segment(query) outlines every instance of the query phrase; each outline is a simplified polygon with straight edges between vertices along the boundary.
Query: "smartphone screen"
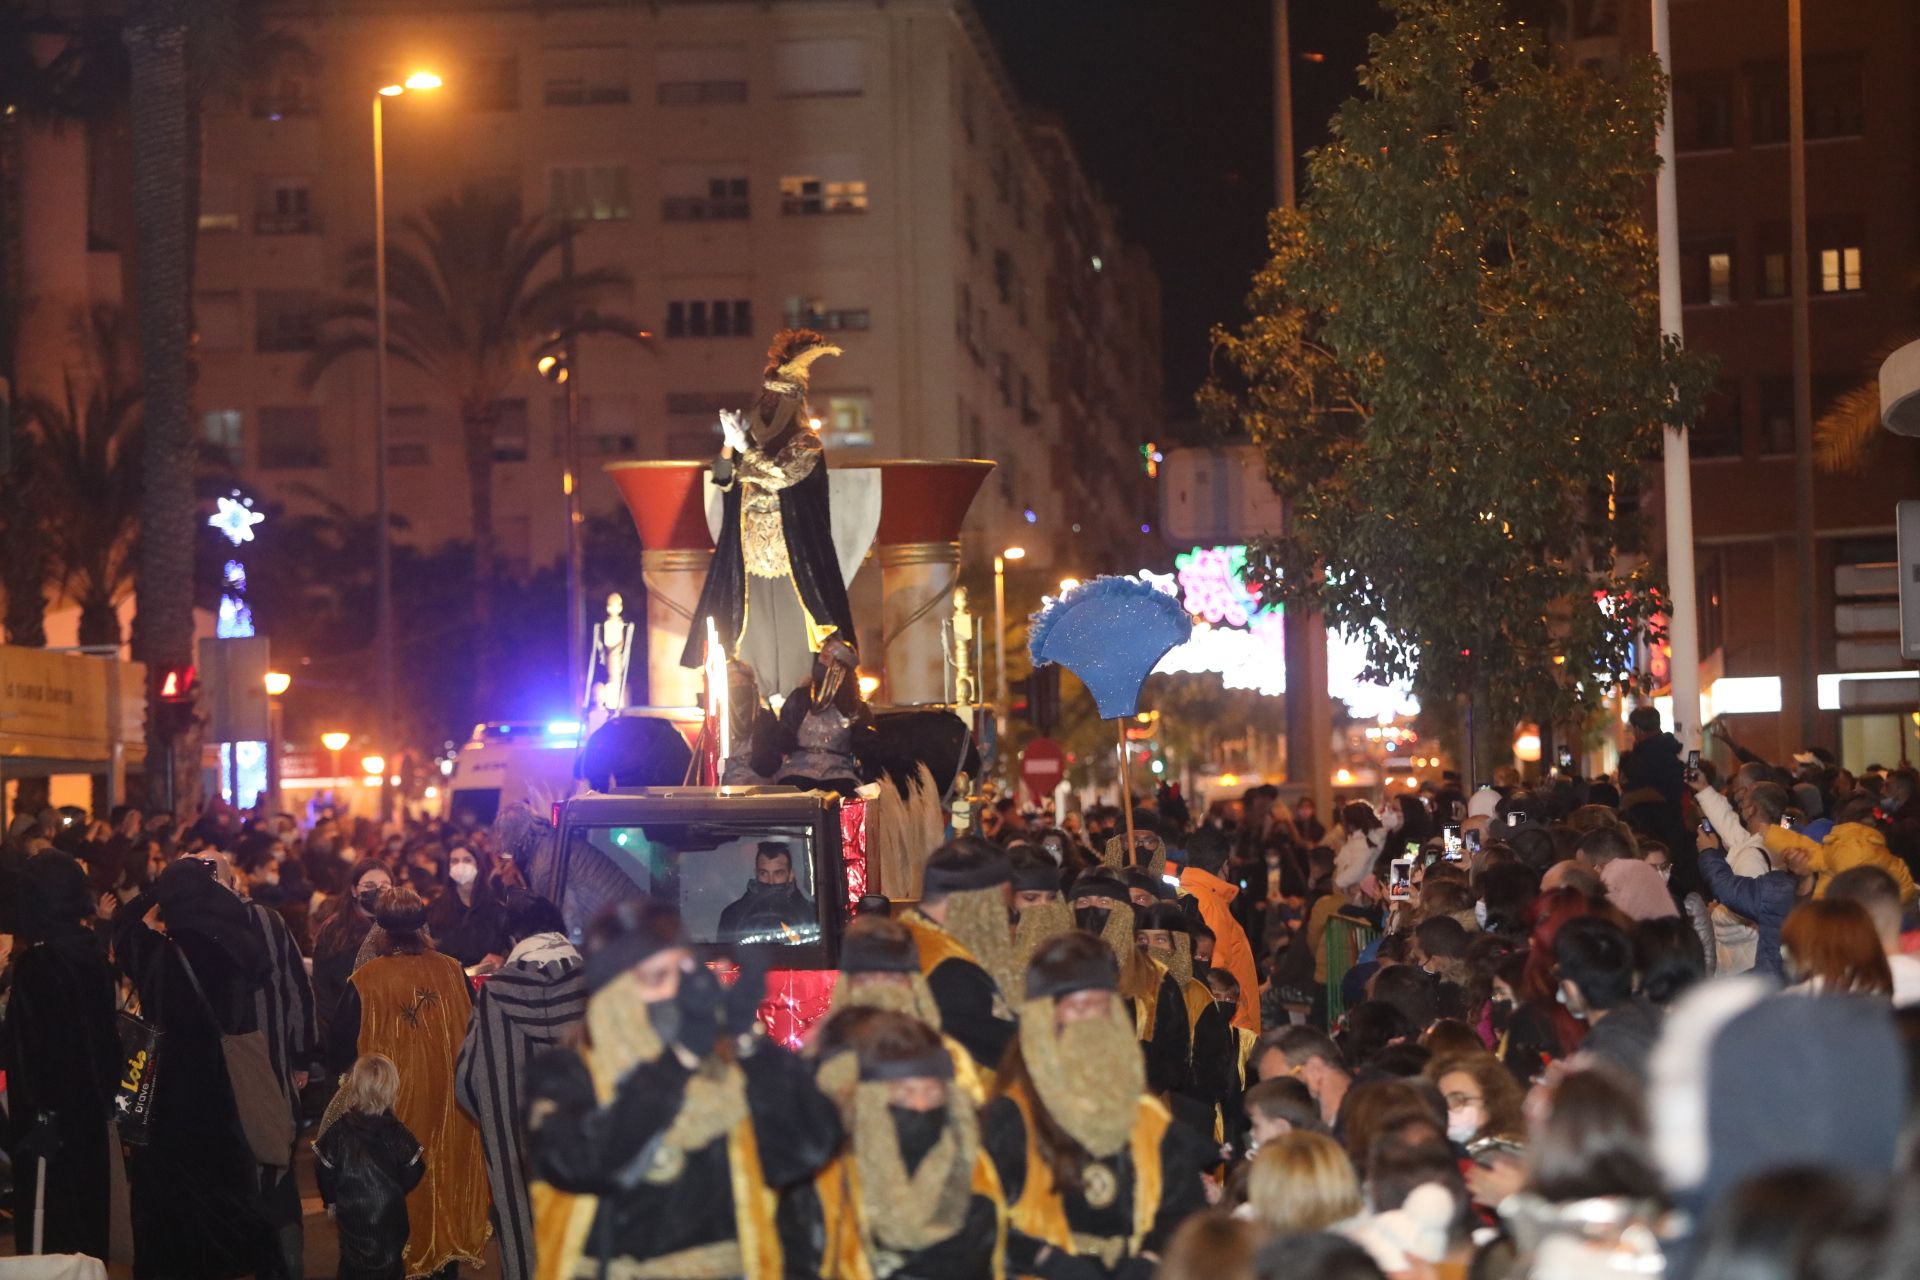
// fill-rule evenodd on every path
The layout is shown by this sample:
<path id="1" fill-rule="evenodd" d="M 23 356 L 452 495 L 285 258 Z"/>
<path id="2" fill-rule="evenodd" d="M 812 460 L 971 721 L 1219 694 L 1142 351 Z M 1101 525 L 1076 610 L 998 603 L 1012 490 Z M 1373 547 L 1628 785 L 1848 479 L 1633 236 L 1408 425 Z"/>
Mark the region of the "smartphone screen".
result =
<path id="1" fill-rule="evenodd" d="M 1687 753 L 1685 771 L 1686 775 L 1689 779 L 1699 776 L 1700 751 L 1696 750 L 1691 750 Z"/>
<path id="2" fill-rule="evenodd" d="M 1448 824 L 1442 828 L 1444 855 L 1448 861 L 1460 861 L 1464 853 L 1464 846 L 1458 825 Z"/>
<path id="3" fill-rule="evenodd" d="M 1393 901 L 1406 901 L 1412 897 L 1411 876 L 1413 859 L 1408 857 L 1394 859 L 1390 864 L 1389 898 Z"/>
<path id="4" fill-rule="evenodd" d="M 1482 833 L 1477 829 L 1465 832 L 1465 846 L 1471 852 L 1477 854 L 1483 851 Z"/>

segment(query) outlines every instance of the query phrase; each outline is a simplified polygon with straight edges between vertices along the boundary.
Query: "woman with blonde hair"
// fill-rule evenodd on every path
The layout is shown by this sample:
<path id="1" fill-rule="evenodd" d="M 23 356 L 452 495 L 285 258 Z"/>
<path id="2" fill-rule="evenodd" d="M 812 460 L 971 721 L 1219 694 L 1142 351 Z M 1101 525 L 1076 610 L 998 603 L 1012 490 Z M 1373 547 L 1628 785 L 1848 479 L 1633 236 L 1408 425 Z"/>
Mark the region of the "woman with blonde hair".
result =
<path id="1" fill-rule="evenodd" d="M 402 1256 L 410 1229 L 406 1197 L 426 1171 L 420 1142 L 392 1112 L 401 1081 L 393 1061 L 382 1054 L 360 1056 L 341 1082 L 339 1110 L 315 1141 L 315 1171 L 319 1190 L 339 1233 L 339 1280 L 400 1280 L 406 1274 Z"/>
<path id="2" fill-rule="evenodd" d="M 1362 1204 L 1359 1184 L 1353 1164 L 1340 1144 L 1326 1135 L 1294 1130 L 1262 1144 L 1249 1166 L 1247 1214 L 1266 1232 L 1273 1235 L 1324 1230 L 1361 1212 Z"/>

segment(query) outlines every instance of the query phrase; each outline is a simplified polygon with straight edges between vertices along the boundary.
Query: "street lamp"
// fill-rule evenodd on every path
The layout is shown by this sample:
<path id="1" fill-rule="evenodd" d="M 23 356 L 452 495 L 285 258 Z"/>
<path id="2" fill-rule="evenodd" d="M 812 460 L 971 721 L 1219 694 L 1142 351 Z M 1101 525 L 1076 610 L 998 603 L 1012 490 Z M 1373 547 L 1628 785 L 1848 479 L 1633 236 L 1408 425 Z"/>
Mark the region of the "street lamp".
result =
<path id="1" fill-rule="evenodd" d="M 321 735 L 322 745 L 330 752 L 330 779 L 336 783 L 339 776 L 339 753 L 351 742 L 351 735 L 345 732 L 329 731 Z"/>
<path id="2" fill-rule="evenodd" d="M 380 700 L 379 722 L 380 742 L 390 748 L 395 684 L 388 455 L 387 384 L 388 323 L 383 101 L 410 92 L 434 91 L 443 86 L 440 76 L 426 71 L 416 71 L 398 82 L 381 85 L 373 95 L 371 109 L 372 125 L 375 235 L 374 254 L 375 290 L 375 493 L 377 540 L 376 654 Z M 383 790 L 382 819 L 386 816 Z"/>
<path id="3" fill-rule="evenodd" d="M 267 793 L 274 812 L 278 812 L 282 809 L 280 778 L 280 757 L 283 740 L 282 708 L 279 699 L 290 688 L 291 678 L 289 673 L 270 671 L 265 674 L 263 683 L 268 697 L 268 737 L 266 761 L 267 777 Z"/>
<path id="4" fill-rule="evenodd" d="M 994 560 L 995 644 L 996 665 L 995 678 L 995 720 L 996 728 L 995 751 L 997 757 L 1008 730 L 1009 688 L 1006 674 L 1004 622 L 1005 614 L 1005 562 L 1023 560 L 1027 554 L 1023 546 L 1006 547 Z"/>

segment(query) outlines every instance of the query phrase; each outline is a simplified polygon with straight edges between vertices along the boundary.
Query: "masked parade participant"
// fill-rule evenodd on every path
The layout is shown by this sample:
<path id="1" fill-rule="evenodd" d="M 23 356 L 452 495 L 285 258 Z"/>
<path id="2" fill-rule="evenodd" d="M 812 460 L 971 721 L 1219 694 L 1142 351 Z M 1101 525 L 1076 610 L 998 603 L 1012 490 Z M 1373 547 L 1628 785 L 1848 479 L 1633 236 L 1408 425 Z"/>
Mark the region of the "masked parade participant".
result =
<path id="1" fill-rule="evenodd" d="M 1112 951 L 1119 970 L 1119 992 L 1131 1005 L 1138 1036 L 1145 1054 L 1147 1089 L 1164 1099 L 1187 1088 L 1191 1076 L 1189 1032 L 1183 993 L 1171 974 L 1139 945 L 1136 928 L 1136 908 L 1130 903 L 1126 882 L 1106 868 L 1093 868 L 1076 879 L 1072 892 L 1077 927 L 1104 940 Z"/>
<path id="2" fill-rule="evenodd" d="M 920 967 L 940 1012 L 942 1028 L 965 1047 L 979 1069 L 991 1076 L 1017 1028 L 1004 991 L 1014 975 L 1012 933 L 1008 919 L 1009 871 L 1004 854 L 982 840 L 961 839 L 936 850 L 924 867 L 920 903 L 898 917 L 915 938 Z"/>
<path id="3" fill-rule="evenodd" d="M 921 974 L 917 945 L 905 924 L 885 916 L 861 915 L 848 924 L 841 943 L 840 966 L 827 1017 L 814 1028 L 808 1051 L 823 1061 L 829 1054 L 828 1046 L 851 1043 L 837 1029 L 843 1015 L 855 1010 L 879 1010 L 913 1017 L 935 1031 L 953 1055 L 955 1085 L 977 1104 L 985 1101 L 985 1083 L 972 1057 L 957 1040 L 941 1032 L 941 1015 L 925 977 Z"/>
<path id="4" fill-rule="evenodd" d="M 755 857 L 755 876 L 741 896 L 722 910 L 718 923 L 719 939 L 729 943 L 785 942 L 791 934 L 809 935 L 817 924 L 814 903 L 803 894 L 796 882 L 793 854 L 789 846 L 782 841 L 760 841 Z"/>
<path id="5" fill-rule="evenodd" d="M 855 635 L 848 597 L 831 534 L 828 473 L 820 438 L 810 430 L 806 395 L 811 364 L 820 357 L 842 354 L 819 333 L 803 329 L 776 333 L 764 372 L 762 390 L 749 411 L 720 415 L 726 446 L 712 468 L 713 483 L 724 493 L 722 519 L 714 556 L 693 617 L 712 620 L 728 657 L 742 659 L 754 669 L 759 689 L 770 693 L 793 688 L 807 679 L 818 644 L 829 631 Z M 707 638 L 705 625 L 692 626 L 681 662 L 690 669 L 704 666 Z"/>
<path id="6" fill-rule="evenodd" d="M 966 1051 L 948 1047 L 928 1024 L 903 1013 L 864 1009 L 853 1040 L 821 1064 L 820 1073 L 828 1095 L 840 1098 L 847 1141 L 841 1153 L 810 1182 L 795 1188 L 782 1201 L 780 1219 L 789 1276 L 838 1280 L 1000 1280 L 1005 1275 L 1006 1207 L 993 1163 L 981 1146 L 975 1100 L 956 1082 L 956 1068 Z"/>
<path id="7" fill-rule="evenodd" d="M 775 1215 L 777 1193 L 823 1168 L 840 1141 L 840 1125 L 832 1105 L 815 1087 L 804 1064 L 768 1040 L 755 1015 L 765 991 L 764 969 L 750 960 L 733 988 L 724 990 L 686 944 L 676 915 L 640 900 L 612 907 L 591 929 L 585 970 L 589 994 L 584 1042 L 574 1049 L 548 1051 L 530 1064 L 528 1119 L 539 1273 L 543 1280 L 581 1280 L 604 1276 L 633 1280 L 776 1280 L 785 1273 Z"/>
<path id="8" fill-rule="evenodd" d="M 777 780 L 804 789 L 834 790 L 849 796 L 861 785 L 859 755 L 873 732 L 872 715 L 859 690 L 857 651 L 838 631 L 823 639 L 807 681 L 792 691 L 780 707 L 777 737 L 783 757 Z"/>
<path id="9" fill-rule="evenodd" d="M 1216 1006 L 1209 986 L 1194 975 L 1205 967 L 1195 960 L 1196 930 L 1206 927 L 1195 922 L 1179 904 L 1161 902 L 1138 913 L 1138 940 L 1153 959 L 1167 968 L 1181 995 L 1189 1033 L 1190 1067 L 1188 1082 L 1172 1102 L 1177 1115 L 1201 1132 L 1222 1136 L 1224 1123 L 1221 1109 L 1234 1091 L 1237 1045 L 1230 1023 Z"/>
<path id="10" fill-rule="evenodd" d="M 1026 971 L 1018 1040 L 1006 1059 L 996 1097 L 981 1115 L 982 1132 L 1009 1206 L 1008 1265 L 1012 1272 L 1048 1280 L 1095 1280 L 1106 1277 L 1147 1280 L 1170 1231 L 1186 1216 L 1205 1205 L 1199 1170 L 1208 1153 L 1203 1142 L 1145 1091 L 1145 1070 L 1135 1046 L 1133 1021 L 1119 993 L 1120 974 L 1112 949 L 1077 930 L 1043 944 Z"/>

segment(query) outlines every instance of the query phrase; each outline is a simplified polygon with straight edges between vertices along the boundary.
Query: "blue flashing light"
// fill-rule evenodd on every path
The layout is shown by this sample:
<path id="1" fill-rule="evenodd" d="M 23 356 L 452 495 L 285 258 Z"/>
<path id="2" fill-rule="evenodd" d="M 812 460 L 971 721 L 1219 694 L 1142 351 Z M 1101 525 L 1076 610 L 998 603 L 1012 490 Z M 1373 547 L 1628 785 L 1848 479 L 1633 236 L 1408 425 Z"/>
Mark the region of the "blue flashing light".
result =
<path id="1" fill-rule="evenodd" d="M 575 720 L 554 720 L 547 723 L 546 728 L 547 735 L 553 737 L 570 737 L 577 738 L 581 732 L 582 726 L 580 722 Z"/>

